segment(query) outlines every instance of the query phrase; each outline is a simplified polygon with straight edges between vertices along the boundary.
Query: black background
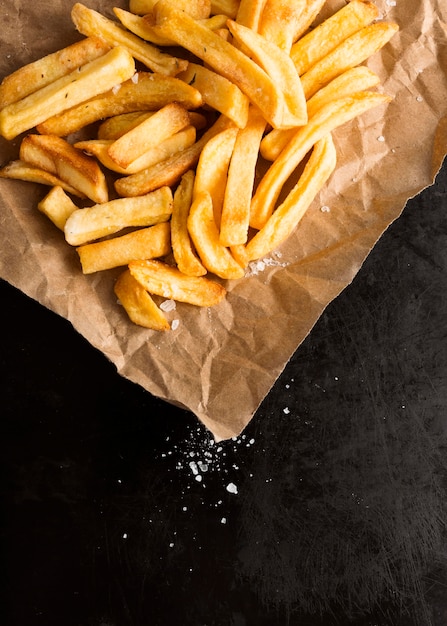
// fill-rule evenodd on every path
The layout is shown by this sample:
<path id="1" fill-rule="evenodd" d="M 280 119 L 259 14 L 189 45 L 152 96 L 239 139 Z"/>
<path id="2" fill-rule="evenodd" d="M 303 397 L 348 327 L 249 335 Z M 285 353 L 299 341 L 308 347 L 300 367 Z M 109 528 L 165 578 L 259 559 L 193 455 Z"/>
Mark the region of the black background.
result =
<path id="1" fill-rule="evenodd" d="M 350 286 L 328 308 L 290 363 L 241 437 L 216 444 L 193 415 L 166 404 L 116 374 L 115 368 L 64 321 L 4 282 L 0 282 L 2 340 L 0 358 L 2 501 L 1 532 L 1 623 L 10 626 L 146 626 L 175 624 L 197 626 L 280 626 L 284 625 L 443 626 L 447 624 L 446 475 L 447 393 L 447 224 L 447 167 L 443 168 L 435 185 L 409 202 L 402 216 L 385 233 Z M 232 482 L 238 493 L 226 490 Z"/>

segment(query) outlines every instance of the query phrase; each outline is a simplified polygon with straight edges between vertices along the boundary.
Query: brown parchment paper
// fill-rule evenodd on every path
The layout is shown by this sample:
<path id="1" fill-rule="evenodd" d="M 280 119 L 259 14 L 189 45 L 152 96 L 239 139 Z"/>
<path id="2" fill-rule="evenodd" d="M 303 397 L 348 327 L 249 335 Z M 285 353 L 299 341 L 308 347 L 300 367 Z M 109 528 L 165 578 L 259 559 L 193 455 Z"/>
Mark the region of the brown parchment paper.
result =
<path id="1" fill-rule="evenodd" d="M 367 63 L 382 77 L 382 89 L 395 98 L 386 108 L 376 109 L 337 130 L 334 136 L 338 153 L 338 166 L 327 186 L 312 205 L 296 232 L 270 259 L 265 268 L 241 280 L 227 283 L 228 298 L 219 306 L 203 310 L 180 304 L 171 316 L 180 319 L 178 330 L 160 334 L 133 326 L 116 301 L 112 286 L 121 269 L 83 277 L 76 252 L 66 244 L 61 233 L 36 210 L 36 203 L 48 190 L 34 184 L 0 180 L 0 276 L 46 307 L 69 320 L 74 328 L 116 365 L 118 372 L 158 397 L 192 411 L 218 439 L 240 434 L 300 343 L 305 338 L 327 305 L 351 282 L 376 241 L 401 212 L 409 199 L 431 184 L 447 150 L 447 3 L 443 0 L 377 0 L 383 18 L 398 22 L 401 30 L 388 45 Z M 1 44 L 0 78 L 24 64 L 79 39 L 70 20 L 71 4 L 63 0 L 53 0 L 50 11 L 44 0 L 0 1 Z M 113 5 L 128 8 L 126 2 L 91 1 L 85 4 L 111 17 Z M 0 140 L 1 163 L 17 156 L 19 140 L 11 144 Z M 331 9 L 343 5 L 343 0 L 331 0 Z"/>

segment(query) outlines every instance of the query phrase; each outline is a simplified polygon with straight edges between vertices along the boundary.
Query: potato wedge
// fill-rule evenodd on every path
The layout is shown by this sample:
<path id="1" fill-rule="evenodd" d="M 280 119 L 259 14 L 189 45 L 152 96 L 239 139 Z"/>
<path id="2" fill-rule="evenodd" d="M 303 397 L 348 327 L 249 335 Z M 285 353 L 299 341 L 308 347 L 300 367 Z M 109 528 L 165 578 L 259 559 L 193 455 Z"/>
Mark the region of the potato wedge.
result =
<path id="1" fill-rule="evenodd" d="M 78 208 L 64 190 L 61 186 L 54 186 L 42 200 L 38 203 L 37 207 L 39 211 L 47 216 L 59 229 L 63 231 L 68 217 Z"/>
<path id="2" fill-rule="evenodd" d="M 10 162 L 0 169 L 0 177 L 10 179 L 20 180 L 28 182 L 36 183 L 52 187 L 58 186 L 62 188 L 67 192 L 80 198 L 86 198 L 85 194 L 70 185 L 53 174 L 39 167 L 29 164 L 22 160 L 18 159 Z"/>
<path id="3" fill-rule="evenodd" d="M 163 222 L 147 228 L 142 228 L 120 236 L 93 243 L 85 244 L 77 248 L 82 268 L 83 274 L 89 274 L 121 266 L 127 266 L 131 260 L 149 259 L 163 257 L 169 254 L 171 250 L 170 233 L 170 222 Z"/>
<path id="4" fill-rule="evenodd" d="M 0 109 L 29 95 L 91 61 L 101 56 L 110 50 L 110 46 L 98 38 L 90 37 L 82 40 L 21 67 L 11 74 L 5 77 L 0 85 Z"/>
<path id="5" fill-rule="evenodd" d="M 64 231 L 66 240 L 70 245 L 77 246 L 108 236 L 128 227 L 151 226 L 169 220 L 172 212 L 172 193 L 169 187 L 163 187 L 151 193 L 137 198 L 119 198 L 108 202 L 77 210 L 67 220 Z"/>
<path id="6" fill-rule="evenodd" d="M 20 159 L 30 164 L 43 169 L 54 175 L 97 203 L 108 202 L 108 186 L 104 175 L 96 160 L 86 155 L 62 138 L 51 135 L 45 135 L 29 134 L 22 140 L 20 148 Z"/>
<path id="7" fill-rule="evenodd" d="M 61 114 L 50 117 L 44 123 L 37 125 L 37 130 L 43 134 L 54 134 L 60 136 L 65 136 L 78 131 L 84 127 L 100 120 L 124 113 L 139 111 L 155 111 L 174 101 L 184 105 L 188 110 L 200 107 L 203 102 L 200 92 L 178 78 L 143 72 L 138 72 L 133 77 L 116 88 L 82 103 Z"/>
<path id="8" fill-rule="evenodd" d="M 114 291 L 130 320 L 137 325 L 150 329 L 158 331 L 166 331 L 171 329 L 170 325 L 162 311 L 158 307 L 150 295 L 132 275 L 129 270 L 125 270 L 119 277 L 114 286 Z"/>
<path id="9" fill-rule="evenodd" d="M 128 80 L 135 73 L 135 65 L 132 57 L 125 49 L 117 47 L 94 60 L 41 88 L 20 100 L 4 107 L 0 112 L 0 134 L 7 139 L 13 139 L 25 131 L 29 130 L 43 122 L 52 116 L 60 113 L 86 100 L 86 93 L 89 98 L 105 92 L 124 81 Z"/>
<path id="10" fill-rule="evenodd" d="M 186 276 L 177 268 L 156 260 L 142 260 L 129 263 L 130 272 L 143 288 L 147 289 L 152 294 L 202 307 L 210 307 L 219 303 L 226 296 L 226 290 L 222 285 L 205 277 Z"/>
<path id="11" fill-rule="evenodd" d="M 203 265 L 211 272 L 217 276 L 224 279 L 238 279 L 244 276 L 244 270 L 233 257 L 229 249 L 221 244 L 219 238 L 219 232 L 214 219 L 212 198 L 210 194 L 205 192 L 194 195 L 187 223 L 188 231 Z"/>
<path id="12" fill-rule="evenodd" d="M 130 32 L 124 29 L 117 23 L 109 19 L 100 13 L 87 7 L 81 3 L 74 3 L 71 12 L 71 18 L 77 30 L 85 36 L 96 36 L 102 39 L 111 46 L 117 46 L 125 48 L 132 56 L 154 72 L 169 76 L 173 76 L 187 67 L 187 61 L 172 56 L 162 52 L 156 47 L 142 40 Z"/>

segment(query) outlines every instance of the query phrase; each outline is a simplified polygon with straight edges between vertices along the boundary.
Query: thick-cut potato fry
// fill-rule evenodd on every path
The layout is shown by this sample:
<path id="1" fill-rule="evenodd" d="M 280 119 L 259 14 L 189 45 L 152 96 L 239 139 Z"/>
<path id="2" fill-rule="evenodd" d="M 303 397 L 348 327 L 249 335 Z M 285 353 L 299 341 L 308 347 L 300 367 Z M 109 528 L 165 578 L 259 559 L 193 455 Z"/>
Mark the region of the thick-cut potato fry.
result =
<path id="1" fill-rule="evenodd" d="M 226 296 L 226 290 L 222 285 L 205 277 L 187 276 L 177 268 L 156 260 L 142 260 L 129 263 L 129 271 L 139 283 L 152 294 L 202 307 L 210 307 L 219 303 Z"/>
<path id="2" fill-rule="evenodd" d="M 390 41 L 392 37 L 398 30 L 398 25 L 391 22 L 378 22 L 364 27 L 346 39 L 301 76 L 302 85 L 307 99 L 314 95 L 318 90 L 345 71 L 362 63 Z"/>
<path id="3" fill-rule="evenodd" d="M 24 98 L 5 107 L 0 112 L 0 134 L 7 139 L 11 139 L 43 122 L 52 116 L 68 109 L 86 100 L 86 94 L 91 97 L 104 93 L 116 85 L 129 79 L 135 73 L 135 66 L 133 58 L 125 49 L 117 47 L 34 92 Z"/>
<path id="4" fill-rule="evenodd" d="M 168 138 L 158 145 L 144 153 L 143 155 L 134 161 L 126 168 L 122 168 L 113 161 L 109 154 L 109 149 L 114 142 L 111 140 L 87 140 L 75 143 L 75 147 L 95 156 L 105 167 L 117 173 L 125 175 L 130 175 L 139 172 L 165 160 L 178 153 L 190 147 L 195 143 L 196 137 L 196 130 L 194 126 L 190 125 Z"/>
<path id="5" fill-rule="evenodd" d="M 295 29 L 294 41 L 296 41 L 305 34 L 307 30 L 311 27 L 314 21 L 325 4 L 327 0 L 307 0 L 304 7 L 300 18 L 297 22 L 295 26 L 296 30 Z"/>
<path id="6" fill-rule="evenodd" d="M 192 146 L 153 166 L 136 174 L 118 179 L 115 183 L 115 189 L 120 196 L 138 196 L 149 192 L 163 185 L 172 185 L 178 182 L 182 175 L 188 170 L 196 165 L 202 150 L 210 138 L 234 124 L 227 118 L 221 116 L 204 134 L 199 140 L 195 142 Z"/>
<path id="7" fill-rule="evenodd" d="M 307 120 L 306 102 L 302 85 L 295 67 L 289 55 L 276 45 L 250 29 L 229 19 L 228 27 L 235 40 L 248 49 L 249 53 L 270 77 L 273 82 L 277 85 L 284 100 L 283 116 L 280 127 L 293 127 L 305 124 Z"/>
<path id="8" fill-rule="evenodd" d="M 221 244 L 219 238 L 219 231 L 216 225 L 213 213 L 213 205 L 211 195 L 205 191 L 198 194 L 195 194 L 188 219 L 188 231 L 203 265 L 211 272 L 223 279 L 238 279 L 244 276 L 244 270 L 237 262 L 232 255 L 229 249 Z"/>
<path id="9" fill-rule="evenodd" d="M 221 132 L 210 139 L 202 149 L 197 165 L 194 188 L 194 196 L 203 193 L 209 193 L 212 199 L 214 219 L 218 228 L 220 227 L 221 212 L 227 183 L 227 178 L 228 168 L 238 132 L 238 128 L 232 127 Z"/>
<path id="10" fill-rule="evenodd" d="M 288 54 L 295 39 L 296 32 L 301 20 L 303 12 L 307 4 L 307 0 L 267 0 L 260 20 L 258 32 L 268 40 L 276 45 Z"/>
<path id="11" fill-rule="evenodd" d="M 210 0 L 177 0 L 176 3 L 179 9 L 185 11 L 195 19 L 199 20 L 208 18 L 211 11 L 211 5 Z M 143 16 L 152 13 L 155 5 L 158 0 L 129 0 L 129 11 L 134 14 Z"/>
<path id="12" fill-rule="evenodd" d="M 236 17 L 239 6 L 239 0 L 211 0 L 211 15 L 225 15 L 234 20 Z"/>
<path id="13" fill-rule="evenodd" d="M 284 201 L 273 213 L 262 228 L 254 236 L 246 246 L 246 262 L 264 257 L 277 248 L 295 229 L 319 191 L 328 180 L 336 165 L 336 153 L 332 138 L 329 134 L 316 143 L 309 159 L 297 183 L 289 193 Z"/>
<path id="14" fill-rule="evenodd" d="M 155 112 L 142 111 L 135 111 L 137 112 L 125 113 L 111 117 L 101 123 L 96 134 L 98 139 L 113 140 L 117 139 L 130 130 L 152 115 Z M 189 123 L 197 129 L 203 129 L 206 125 L 206 117 L 200 113 L 189 111 Z"/>
<path id="15" fill-rule="evenodd" d="M 70 245 L 77 246 L 108 236 L 128 227 L 149 226 L 168 221 L 172 213 L 172 193 L 170 187 L 163 187 L 151 193 L 137 198 L 120 198 L 75 211 L 68 219 L 65 226 L 65 238 Z"/>
<path id="16" fill-rule="evenodd" d="M 263 227 L 271 214 L 285 182 L 315 143 L 337 128 L 374 107 L 388 103 L 392 99 L 387 95 L 366 91 L 330 102 L 316 113 L 305 126 L 298 129 L 294 136 L 272 164 L 260 182 L 252 199 L 250 224 L 254 227 L 259 229 Z"/>
<path id="17" fill-rule="evenodd" d="M 240 0 L 239 6 L 235 20 L 240 24 L 249 28 L 255 32 L 258 32 L 261 16 L 267 0 Z"/>
<path id="18" fill-rule="evenodd" d="M 175 4 L 170 0 L 159 0 L 154 9 L 157 27 L 161 33 L 167 36 L 194 54 L 215 71 L 235 83 L 247 96 L 252 102 L 260 108 L 268 122 L 274 127 L 282 127 L 284 103 L 282 94 L 267 73 L 251 59 L 231 44 L 193 19 L 175 8 Z"/>
<path id="19" fill-rule="evenodd" d="M 171 218 L 171 241 L 174 259 L 180 271 L 189 276 L 202 276 L 206 274 L 207 270 L 199 260 L 194 250 L 187 228 L 187 221 L 193 197 L 194 182 L 195 174 L 193 170 L 189 170 L 183 176 L 174 194 L 173 212 Z"/>
<path id="20" fill-rule="evenodd" d="M 343 41 L 375 20 L 379 14 L 377 7 L 368 0 L 351 0 L 351 1 L 300 39 L 292 46 L 290 55 L 300 76 L 308 71 L 311 67 L 329 53 Z"/>
<path id="21" fill-rule="evenodd" d="M 18 101 L 32 93 L 91 61 L 101 56 L 110 50 L 110 46 L 98 38 L 90 37 L 82 40 L 21 67 L 10 75 L 4 78 L 0 86 L 0 108 Z"/>
<path id="22" fill-rule="evenodd" d="M 187 67 L 187 61 L 172 56 L 162 52 L 156 47 L 142 40 L 130 32 L 124 29 L 117 23 L 109 19 L 98 12 L 85 6 L 81 3 L 75 3 L 72 8 L 71 17 L 76 29 L 85 36 L 97 36 L 112 46 L 124 47 L 136 59 L 145 65 L 154 72 L 169 76 L 173 76 Z"/>
<path id="23" fill-rule="evenodd" d="M 260 144 L 266 123 L 258 109 L 252 108 L 250 112 L 249 121 L 244 129 L 239 130 L 231 157 L 228 174 L 220 222 L 220 242 L 225 246 L 235 246 L 246 242 L 248 233 L 251 201 L 253 191 Z"/>
<path id="24" fill-rule="evenodd" d="M 153 148 L 189 125 L 189 118 L 188 111 L 180 104 L 173 102 L 166 105 L 151 116 L 113 142 L 108 150 L 109 155 L 113 161 L 123 168 L 126 168 L 140 157 L 151 148 Z"/>
<path id="25" fill-rule="evenodd" d="M 132 322 L 139 326 L 158 331 L 166 331 L 171 329 L 170 325 L 162 311 L 158 307 L 150 295 L 132 275 L 127 268 L 118 278 L 114 286 L 114 291 L 124 309 Z"/>
<path id="26" fill-rule="evenodd" d="M 65 136 L 74 133 L 86 126 L 99 120 L 120 114 L 138 111 L 155 111 L 173 101 L 180 103 L 188 109 L 195 109 L 201 106 L 203 102 L 201 95 L 198 90 L 176 78 L 148 72 L 139 72 L 117 88 L 85 101 L 63 113 L 49 118 L 43 123 L 37 126 L 38 132 Z"/>
<path id="27" fill-rule="evenodd" d="M 60 185 L 58 185 L 53 187 L 41 201 L 37 205 L 38 210 L 47 216 L 59 229 L 63 231 L 65 226 L 66 221 L 71 214 L 78 208 Z"/>
<path id="28" fill-rule="evenodd" d="M 10 162 L 0 169 L 0 177 L 10 179 L 20 180 L 28 182 L 36 183 L 52 187 L 59 186 L 63 188 L 66 192 L 81 198 L 86 198 L 85 194 L 70 185 L 53 174 L 39 167 L 29 164 L 22 160 L 18 159 Z"/>
<path id="29" fill-rule="evenodd" d="M 127 265 L 131 260 L 147 259 L 163 257 L 169 254 L 171 250 L 170 235 L 170 222 L 163 222 L 147 228 L 142 228 L 126 234 L 102 241 L 83 245 L 77 248 L 83 273 L 88 274 L 112 268 Z"/>
<path id="30" fill-rule="evenodd" d="M 348 70 L 334 79 L 324 87 L 319 90 L 308 100 L 307 105 L 308 114 L 309 118 L 315 115 L 317 111 L 330 102 L 358 92 L 372 88 L 380 82 L 378 75 L 365 66 L 358 66 Z M 266 158 L 268 153 L 270 160 L 274 160 L 294 136 L 296 129 L 273 129 L 265 140 L 263 147 L 263 154 Z M 270 145 L 274 151 L 269 150 Z"/>
<path id="31" fill-rule="evenodd" d="M 96 203 L 108 202 L 108 188 L 104 174 L 95 159 L 89 157 L 62 138 L 50 135 L 29 134 L 22 140 L 20 148 L 20 159 L 30 164 L 43 169 L 49 172 L 79 191 Z"/>
<path id="32" fill-rule="evenodd" d="M 223 76 L 201 65 L 191 62 L 188 66 L 187 70 L 179 74 L 178 77 L 190 85 L 194 86 L 202 95 L 204 103 L 226 116 L 235 123 L 238 127 L 242 128 L 246 125 L 248 117 L 249 101 L 248 97 L 232 82 Z"/>

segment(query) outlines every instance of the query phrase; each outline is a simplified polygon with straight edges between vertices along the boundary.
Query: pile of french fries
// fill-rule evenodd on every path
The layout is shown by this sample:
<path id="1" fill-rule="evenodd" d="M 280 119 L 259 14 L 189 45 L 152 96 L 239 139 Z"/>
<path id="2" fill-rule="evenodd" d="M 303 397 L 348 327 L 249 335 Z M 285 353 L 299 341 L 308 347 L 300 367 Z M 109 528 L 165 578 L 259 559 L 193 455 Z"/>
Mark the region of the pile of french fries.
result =
<path id="1" fill-rule="evenodd" d="M 2 177 L 35 182 L 51 187 L 37 207 L 63 232 L 67 243 L 76 248 L 84 274 L 123 267 L 113 289 L 131 321 L 154 331 L 172 328 L 161 302 L 166 299 L 203 307 L 217 305 L 226 295 L 225 281 L 243 279 L 250 262 L 267 257 L 291 234 L 336 167 L 336 154 L 332 134 L 337 128 L 374 107 L 386 105 L 391 97 L 374 89 L 380 78 L 364 63 L 398 31 L 396 23 L 381 21 L 377 7 L 368 0 L 352 0 L 322 21 L 319 17 L 326 0 L 129 0 L 129 11 L 114 7 L 112 19 L 78 2 L 73 5 L 70 18 L 82 37 L 78 42 L 22 67 L 4 79 L 0 86 L 0 134 L 9 141 L 21 136 L 18 158 L 6 164 L 0 171 Z"/>

